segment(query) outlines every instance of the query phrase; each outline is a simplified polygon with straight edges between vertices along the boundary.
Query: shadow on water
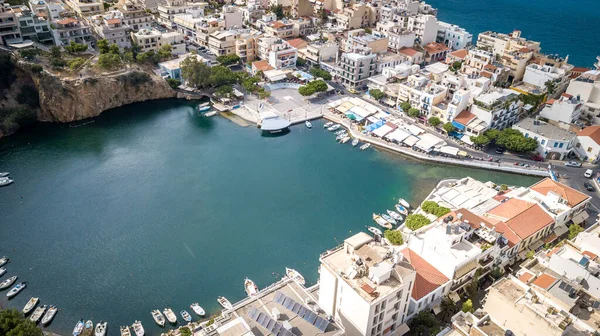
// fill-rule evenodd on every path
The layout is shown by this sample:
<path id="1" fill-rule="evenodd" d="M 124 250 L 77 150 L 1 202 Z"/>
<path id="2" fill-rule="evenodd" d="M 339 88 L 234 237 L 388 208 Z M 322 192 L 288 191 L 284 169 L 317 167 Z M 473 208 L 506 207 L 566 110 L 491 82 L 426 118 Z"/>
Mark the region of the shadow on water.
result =
<path id="1" fill-rule="evenodd" d="M 277 138 L 285 135 L 291 132 L 292 131 L 288 128 L 285 129 L 277 133 L 273 133 L 266 131 L 261 131 L 261 136 L 267 138 Z"/>

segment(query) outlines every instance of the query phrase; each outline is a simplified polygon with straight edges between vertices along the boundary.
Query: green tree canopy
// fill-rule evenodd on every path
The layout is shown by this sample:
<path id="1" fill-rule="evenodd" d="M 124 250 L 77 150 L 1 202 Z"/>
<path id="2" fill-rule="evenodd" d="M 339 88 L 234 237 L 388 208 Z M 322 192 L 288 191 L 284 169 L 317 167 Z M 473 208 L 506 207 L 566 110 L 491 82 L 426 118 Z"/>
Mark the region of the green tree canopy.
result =
<path id="1" fill-rule="evenodd" d="M 419 214 L 409 214 L 406 218 L 405 223 L 408 228 L 414 231 L 431 223 L 431 222 L 428 218 L 423 215 Z"/>
<path id="2" fill-rule="evenodd" d="M 114 43 L 110 45 L 109 49 L 109 53 L 113 54 L 118 55 L 120 54 L 120 50 L 118 45 Z"/>
<path id="3" fill-rule="evenodd" d="M 456 313 L 457 309 L 457 307 L 455 303 L 448 297 L 450 296 L 444 296 L 440 304 L 440 317 L 442 321 L 442 322 L 446 323 L 450 321 L 451 317 Z"/>
<path id="4" fill-rule="evenodd" d="M 391 244 L 396 245 L 402 245 L 403 243 L 403 237 L 401 232 L 397 230 L 387 230 L 384 232 L 384 236 Z"/>
<path id="5" fill-rule="evenodd" d="M 569 228 L 569 236 L 568 234 L 569 239 L 572 239 L 576 237 L 580 232 L 584 231 L 584 230 L 579 224 L 575 223 L 576 224 L 572 224 Z"/>
<path id="6" fill-rule="evenodd" d="M 441 127 L 445 130 L 443 131 L 446 131 L 448 133 L 455 131 L 455 127 L 451 124 L 453 123 L 448 122 L 446 123 Z"/>
<path id="7" fill-rule="evenodd" d="M 88 45 L 86 44 L 80 44 L 75 42 L 71 42 L 69 45 L 65 46 L 65 50 L 70 53 L 74 54 L 75 53 L 82 53 L 88 50 Z"/>
<path id="8" fill-rule="evenodd" d="M 369 93 L 374 99 L 379 100 L 383 99 L 385 97 L 385 93 L 378 89 L 371 89 L 373 90 L 369 90 Z"/>
<path id="9" fill-rule="evenodd" d="M 186 81 L 188 86 L 194 87 L 200 89 L 207 88 L 210 84 L 211 68 L 204 63 L 199 61 L 196 57 L 188 57 L 181 62 L 181 68 L 182 76 Z"/>
<path id="10" fill-rule="evenodd" d="M 418 313 L 409 323 L 411 332 L 413 332 L 417 335 L 436 335 L 439 328 L 439 323 L 435 316 L 429 312 L 424 310 Z"/>
<path id="11" fill-rule="evenodd" d="M 473 310 L 473 306 L 472 301 L 473 300 L 469 299 L 463 303 L 462 307 L 462 311 L 466 313 L 474 311 Z"/>
<path id="12" fill-rule="evenodd" d="M 210 68 L 211 76 L 210 74 L 209 82 L 212 86 L 216 87 L 224 85 L 230 85 L 236 83 L 238 78 L 235 74 L 229 67 L 218 65 Z"/>
<path id="13" fill-rule="evenodd" d="M 218 56 L 216 59 L 219 63 L 226 66 L 227 65 L 236 64 L 240 62 L 240 58 L 239 56 L 235 54 L 230 54 L 232 55 L 228 55 Z"/>
<path id="14" fill-rule="evenodd" d="M 412 108 L 409 108 L 408 112 L 407 112 L 409 116 L 417 118 L 420 114 L 420 110 L 416 108 L 410 107 Z"/>
<path id="15" fill-rule="evenodd" d="M 477 136 L 470 136 L 470 140 L 476 145 L 480 145 L 484 146 L 490 143 L 490 139 L 485 136 L 486 135 L 481 134 Z"/>
<path id="16" fill-rule="evenodd" d="M 181 81 L 177 79 L 169 78 L 168 77 L 167 82 L 171 88 L 176 89 L 181 85 Z"/>
<path id="17" fill-rule="evenodd" d="M 39 54 L 39 50 L 36 48 L 27 48 L 19 50 L 19 52 L 20 56 L 26 59 L 30 59 L 29 60 L 33 59 Z"/>
<path id="18" fill-rule="evenodd" d="M 322 78 L 324 80 L 331 80 L 332 78 L 331 74 L 328 72 L 318 67 L 312 67 L 309 71 L 309 73 L 318 78 Z"/>
<path id="19" fill-rule="evenodd" d="M 50 49 L 50 57 L 53 58 L 61 58 L 62 56 L 61 50 L 60 47 L 56 46 L 52 46 Z"/>
<path id="20" fill-rule="evenodd" d="M 519 131 L 511 128 L 507 128 L 500 132 L 495 142 L 496 144 L 501 145 L 512 151 L 519 152 L 529 152 L 535 150 L 538 146 L 538 141 L 532 138 L 527 138 Z"/>
<path id="21" fill-rule="evenodd" d="M 162 45 L 157 54 L 160 61 L 163 61 L 171 59 L 173 57 L 172 52 L 172 47 L 170 44 L 169 44 Z"/>
<path id="22" fill-rule="evenodd" d="M 307 62 L 306 61 L 305 59 L 298 57 L 296 61 L 296 66 L 305 66 Z"/>
<path id="23" fill-rule="evenodd" d="M 411 104 L 410 103 L 406 101 L 407 102 L 402 102 L 400 105 L 400 106 L 405 113 L 409 113 L 408 112 L 410 109 L 411 108 Z"/>
<path id="24" fill-rule="evenodd" d="M 105 53 L 107 54 L 101 54 L 99 57 L 97 64 L 100 67 L 106 69 L 114 69 L 120 67 L 122 63 L 121 61 L 121 57 L 117 54 L 109 53 Z"/>
<path id="25" fill-rule="evenodd" d="M 43 334 L 41 329 L 37 327 L 34 323 L 24 317 L 22 313 L 21 313 L 15 309 L 0 310 L 0 335 L 13 336 L 42 336 Z"/>
<path id="26" fill-rule="evenodd" d="M 434 127 L 436 127 L 440 125 L 442 123 L 440 119 L 439 118 L 434 116 L 435 117 L 431 117 L 428 119 L 428 123 Z"/>
<path id="27" fill-rule="evenodd" d="M 100 54 L 104 54 L 109 52 L 109 44 L 107 40 L 106 39 L 102 39 L 97 41 L 97 46 L 99 50 Z"/>
<path id="28" fill-rule="evenodd" d="M 300 87 L 297 91 L 303 96 L 309 96 L 317 92 L 322 92 L 326 91 L 328 87 L 327 83 L 322 80 L 315 80 L 311 82 L 310 82 L 305 85 Z"/>
<path id="29" fill-rule="evenodd" d="M 270 10 L 275 14 L 276 14 L 278 20 L 282 19 L 285 15 L 284 14 L 283 7 L 280 3 L 279 5 L 274 5 L 270 7 Z"/>
<path id="30" fill-rule="evenodd" d="M 438 217 L 440 217 L 450 212 L 450 209 L 442 206 L 439 206 L 436 202 L 432 201 L 424 201 L 421 206 L 421 209 L 427 213 L 435 215 Z"/>

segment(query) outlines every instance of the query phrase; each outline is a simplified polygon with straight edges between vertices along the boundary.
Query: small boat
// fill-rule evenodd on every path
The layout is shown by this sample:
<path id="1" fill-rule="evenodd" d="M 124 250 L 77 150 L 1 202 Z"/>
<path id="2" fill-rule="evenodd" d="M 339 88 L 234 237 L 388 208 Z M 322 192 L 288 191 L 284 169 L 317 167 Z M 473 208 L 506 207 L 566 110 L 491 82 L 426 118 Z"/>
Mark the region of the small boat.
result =
<path id="1" fill-rule="evenodd" d="M 336 135 L 339 135 L 347 133 L 347 130 L 345 129 L 341 129 L 343 130 L 339 130 L 333 133 Z"/>
<path id="2" fill-rule="evenodd" d="M 390 229 L 392 228 L 392 225 L 383 218 L 380 216 L 374 213 L 373 214 L 373 220 L 379 225 L 385 228 Z"/>
<path id="3" fill-rule="evenodd" d="M 334 123 L 332 122 L 328 122 L 323 125 L 324 128 L 328 128 L 334 125 Z"/>
<path id="4" fill-rule="evenodd" d="M 107 322 L 99 321 L 101 322 L 96 325 L 94 335 L 97 336 L 106 336 Z"/>
<path id="5" fill-rule="evenodd" d="M 328 128 L 327 127 L 328 131 L 332 132 L 337 130 L 342 126 L 338 124 L 334 124 L 334 125 Z"/>
<path id="6" fill-rule="evenodd" d="M 400 214 L 396 212 L 391 210 L 387 210 L 388 215 L 389 215 L 397 221 L 403 221 L 404 218 Z"/>
<path id="7" fill-rule="evenodd" d="M 5 177 L 4 178 L 0 178 L 0 187 L 9 185 L 10 184 L 14 182 L 12 179 Z"/>
<path id="8" fill-rule="evenodd" d="M 9 172 L 0 172 L 0 177 L 7 177 L 9 174 Z"/>
<path id="9" fill-rule="evenodd" d="M 310 129 L 311 127 L 312 129 L 312 124 L 311 122 L 307 120 L 306 122 L 305 120 L 305 126 Z"/>
<path id="10" fill-rule="evenodd" d="M 85 323 L 84 330 L 84 334 L 87 335 L 91 336 L 92 332 L 94 328 L 93 322 L 91 320 L 87 320 Z"/>
<path id="11" fill-rule="evenodd" d="M 7 268 L 4 268 L 0 267 L 0 277 L 5 274 L 7 270 L 5 269 Z"/>
<path id="12" fill-rule="evenodd" d="M 256 296 L 258 293 L 258 288 L 255 283 L 251 280 L 247 278 L 246 278 L 244 282 L 244 287 L 247 294 L 250 297 Z"/>
<path id="13" fill-rule="evenodd" d="M 359 140 L 358 139 L 354 139 L 351 144 L 352 144 L 352 147 L 355 147 L 359 144 Z"/>
<path id="14" fill-rule="evenodd" d="M 5 256 L 4 256 L 1 258 L 0 259 L 0 266 L 4 266 L 7 262 L 8 264 L 9 258 Z"/>
<path id="15" fill-rule="evenodd" d="M 52 321 L 58 310 L 57 307 L 53 306 L 49 306 L 51 307 L 48 309 L 43 317 L 41 322 L 44 326 L 49 324 Z"/>
<path id="16" fill-rule="evenodd" d="M 23 309 L 22 311 L 24 315 L 26 315 L 28 314 L 35 308 L 39 301 L 39 298 L 35 297 L 32 297 L 27 303 Z"/>
<path id="17" fill-rule="evenodd" d="M 176 316 L 173 311 L 170 307 L 168 307 L 164 309 L 163 312 L 166 318 L 169 322 L 173 324 L 177 323 L 177 319 Z"/>
<path id="18" fill-rule="evenodd" d="M 156 309 L 151 312 L 152 316 L 154 320 L 159 326 L 164 327 L 165 323 L 165 319 L 163 315 L 160 311 L 161 310 Z"/>
<path id="19" fill-rule="evenodd" d="M 399 205 L 400 204 L 407 209 L 411 208 L 410 207 L 410 204 L 405 200 L 403 198 L 399 198 L 398 201 Z"/>
<path id="20" fill-rule="evenodd" d="M 73 331 L 73 336 L 77 336 L 81 334 L 82 333 L 84 328 L 84 324 L 83 320 L 79 320 L 75 327 Z"/>
<path id="21" fill-rule="evenodd" d="M 180 314 L 184 320 L 184 321 L 189 322 L 191 322 L 192 318 L 190 314 L 187 311 L 183 310 L 180 313 Z"/>
<path id="22" fill-rule="evenodd" d="M 336 137 L 336 141 L 338 141 L 338 142 L 342 140 L 343 138 L 347 137 L 347 134 L 345 133 L 343 133 L 337 136 Z"/>
<path id="23" fill-rule="evenodd" d="M 233 307 L 229 300 L 228 300 L 224 297 L 223 296 L 219 296 L 217 299 L 218 303 L 224 308 L 229 310 L 232 309 L 233 309 Z"/>
<path id="24" fill-rule="evenodd" d="M 203 112 L 209 110 L 210 110 L 211 106 L 210 107 L 210 102 L 204 102 L 206 103 L 199 104 L 197 107 L 198 112 Z"/>
<path id="25" fill-rule="evenodd" d="M 35 309 L 35 310 L 29 319 L 33 322 L 37 324 L 40 320 L 46 311 L 47 307 L 48 306 L 44 305 Z"/>
<path id="26" fill-rule="evenodd" d="M 361 150 L 365 150 L 369 148 L 371 146 L 370 143 L 366 143 L 360 147 Z"/>
<path id="27" fill-rule="evenodd" d="M 193 303 L 190 307 L 196 314 L 200 316 L 204 316 L 205 314 L 205 312 L 203 308 L 197 303 Z"/>
<path id="28" fill-rule="evenodd" d="M 399 204 L 396 204 L 395 207 L 396 211 L 401 214 L 405 216 L 408 214 L 408 210 L 406 208 Z"/>
<path id="29" fill-rule="evenodd" d="M 120 335 L 123 336 L 131 336 L 131 334 L 129 326 L 121 326 L 120 329 Z"/>
<path id="30" fill-rule="evenodd" d="M 6 295 L 9 299 L 14 297 L 24 289 L 26 288 L 27 284 L 26 282 L 21 282 L 12 288 Z"/>
<path id="31" fill-rule="evenodd" d="M 381 217 L 387 221 L 387 222 L 391 224 L 396 225 L 397 223 L 392 217 L 386 214 L 381 214 Z"/>
<path id="32" fill-rule="evenodd" d="M 340 143 L 344 144 L 350 141 L 351 139 L 351 137 L 347 136 L 345 136 L 341 141 L 340 139 Z"/>
<path id="33" fill-rule="evenodd" d="M 136 320 L 133 324 L 132 327 L 136 336 L 143 336 L 145 333 L 143 326 L 141 322 Z"/>
<path id="34" fill-rule="evenodd" d="M 17 276 L 13 276 L 9 278 L 0 283 L 0 290 L 3 289 L 5 289 L 9 287 L 16 281 L 18 277 Z"/>
<path id="35" fill-rule="evenodd" d="M 286 275 L 290 278 L 295 281 L 299 284 L 301 285 L 305 285 L 305 280 L 303 276 L 297 271 L 295 269 L 287 268 L 286 269 Z"/>
<path id="36" fill-rule="evenodd" d="M 377 235 L 382 236 L 382 231 L 375 227 L 368 227 L 368 231 L 369 231 L 374 234 Z"/>
<path id="37" fill-rule="evenodd" d="M 210 111 L 212 112 L 208 112 L 203 115 L 206 117 L 212 117 L 214 116 L 219 112 L 215 111 Z"/>

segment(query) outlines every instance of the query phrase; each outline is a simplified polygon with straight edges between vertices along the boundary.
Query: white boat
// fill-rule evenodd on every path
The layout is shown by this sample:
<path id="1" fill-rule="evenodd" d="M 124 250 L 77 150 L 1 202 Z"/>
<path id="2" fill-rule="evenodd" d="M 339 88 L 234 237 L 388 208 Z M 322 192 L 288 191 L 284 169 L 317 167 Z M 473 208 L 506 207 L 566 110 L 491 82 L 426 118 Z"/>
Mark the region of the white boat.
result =
<path id="1" fill-rule="evenodd" d="M 107 322 L 99 321 L 101 322 L 96 325 L 94 335 L 97 336 L 105 336 L 106 334 L 107 326 Z"/>
<path id="2" fill-rule="evenodd" d="M 333 133 L 336 135 L 338 135 L 342 134 L 347 133 L 347 130 L 346 129 L 343 129 L 339 130 Z"/>
<path id="3" fill-rule="evenodd" d="M 141 322 L 139 321 L 135 321 L 132 326 L 133 329 L 136 336 L 143 336 L 145 333 L 144 329 Z"/>
<path id="4" fill-rule="evenodd" d="M 351 139 L 351 137 L 347 136 L 343 138 L 340 142 L 340 143 L 344 144 L 350 141 Z"/>
<path id="5" fill-rule="evenodd" d="M 184 320 L 184 321 L 189 322 L 191 322 L 192 318 L 190 314 L 187 311 L 183 310 L 180 313 L 180 314 Z"/>
<path id="6" fill-rule="evenodd" d="M 76 325 L 73 331 L 73 336 L 77 336 L 81 334 L 82 333 L 84 328 L 84 324 L 83 320 L 80 320 Z"/>
<path id="7" fill-rule="evenodd" d="M 397 221 L 403 221 L 403 216 L 398 213 L 394 211 L 390 210 L 387 210 L 388 215 L 389 215 Z"/>
<path id="8" fill-rule="evenodd" d="M 324 124 L 323 127 L 324 128 L 328 128 L 334 125 L 334 123 L 332 122 L 328 122 Z"/>
<path id="9" fill-rule="evenodd" d="M 205 312 L 203 308 L 197 303 L 193 303 L 190 307 L 196 314 L 200 316 L 204 316 L 205 314 Z"/>
<path id="10" fill-rule="evenodd" d="M 7 177 L 2 177 L 4 178 L 0 178 L 0 187 L 8 185 L 14 182 L 13 180 Z"/>
<path id="11" fill-rule="evenodd" d="M 39 301 L 39 298 L 35 297 L 32 297 L 27 303 L 23 309 L 22 311 L 24 315 L 26 315 L 28 314 L 35 308 Z"/>
<path id="12" fill-rule="evenodd" d="M 45 326 L 49 324 L 52 321 L 58 310 L 57 307 L 53 306 L 50 306 L 50 307 L 46 312 L 43 317 L 41 323 Z"/>
<path id="13" fill-rule="evenodd" d="M 9 287 L 16 281 L 18 277 L 17 276 L 13 276 L 9 278 L 0 283 L 0 290 L 3 289 L 5 289 Z"/>
<path id="14" fill-rule="evenodd" d="M 1 258 L 0 259 L 0 266 L 4 266 L 7 262 L 8 264 L 9 258 L 5 256 L 4 256 Z"/>
<path id="15" fill-rule="evenodd" d="M 0 172 L 0 177 L 7 177 L 9 174 L 9 172 Z"/>
<path id="16" fill-rule="evenodd" d="M 234 308 L 233 307 L 232 304 L 226 298 L 222 296 L 219 296 L 217 299 L 218 303 L 224 308 L 229 310 Z"/>
<path id="17" fill-rule="evenodd" d="M 12 298 L 14 297 L 24 289 L 26 288 L 27 284 L 26 282 L 21 282 L 12 288 L 6 295 L 8 298 Z"/>
<path id="18" fill-rule="evenodd" d="M 338 124 L 334 124 L 334 125 L 328 128 L 327 127 L 328 131 L 332 132 L 337 130 L 342 126 Z"/>
<path id="19" fill-rule="evenodd" d="M 244 287 L 247 294 L 250 297 L 256 296 L 258 293 L 258 288 L 255 283 L 251 280 L 247 278 L 246 278 L 244 282 Z"/>
<path id="20" fill-rule="evenodd" d="M 307 120 L 306 122 L 305 120 L 305 126 L 308 128 L 312 128 L 312 124 L 311 122 Z"/>
<path id="21" fill-rule="evenodd" d="M 207 111 L 211 109 L 210 102 L 205 102 L 207 103 L 199 104 L 197 108 L 198 112 L 203 112 Z"/>
<path id="22" fill-rule="evenodd" d="M 91 336 L 92 332 L 94 328 L 93 322 L 91 320 L 87 320 L 85 323 L 84 330 L 84 334 L 87 336 Z"/>
<path id="23" fill-rule="evenodd" d="M 365 150 L 369 148 L 371 146 L 370 143 L 366 143 L 360 147 L 361 150 Z"/>
<path id="24" fill-rule="evenodd" d="M 165 323 L 165 319 L 162 313 L 157 309 L 151 312 L 151 314 L 154 320 L 159 326 L 164 327 Z"/>
<path id="25" fill-rule="evenodd" d="M 380 216 L 374 213 L 373 214 L 373 220 L 379 225 L 387 229 L 391 229 L 392 227 L 392 225 L 383 218 Z"/>
<path id="26" fill-rule="evenodd" d="M 0 277 L 5 274 L 7 270 L 5 269 L 7 268 L 4 268 L 0 267 Z"/>
<path id="27" fill-rule="evenodd" d="M 347 137 L 347 134 L 345 133 L 343 133 L 336 136 L 336 141 L 340 141 L 346 137 Z"/>
<path id="28" fill-rule="evenodd" d="M 400 204 L 407 209 L 411 208 L 410 207 L 410 204 L 405 200 L 403 198 L 399 198 L 398 201 L 399 205 Z"/>
<path id="29" fill-rule="evenodd" d="M 406 208 L 399 204 L 396 204 L 395 207 L 396 211 L 401 214 L 405 216 L 408 215 L 408 210 Z"/>
<path id="30" fill-rule="evenodd" d="M 392 217 L 386 214 L 381 214 L 381 217 L 391 224 L 396 225 L 397 223 Z"/>
<path id="31" fill-rule="evenodd" d="M 352 147 L 355 147 L 359 144 L 359 140 L 358 139 L 354 139 L 351 144 L 352 144 Z"/>
<path id="32" fill-rule="evenodd" d="M 163 312 L 166 318 L 169 322 L 174 324 L 177 323 L 177 319 L 175 314 L 171 308 L 169 307 L 168 307 L 164 309 Z"/>
<path id="33" fill-rule="evenodd" d="M 35 310 L 31 316 L 30 315 L 30 320 L 35 323 L 37 324 L 40 320 L 46 311 L 47 307 L 48 306 L 44 305 L 35 309 Z"/>
<path id="34" fill-rule="evenodd" d="M 382 231 L 375 227 L 368 227 L 368 231 L 369 231 L 374 234 L 377 235 L 382 236 Z"/>
<path id="35" fill-rule="evenodd" d="M 123 336 L 131 336 L 131 334 L 129 326 L 121 326 L 120 329 L 120 335 Z"/>
<path id="36" fill-rule="evenodd" d="M 295 269 L 289 268 L 286 267 L 286 275 L 291 279 L 295 281 L 299 284 L 301 285 L 305 285 L 305 280 L 303 276 L 297 271 Z"/>
<path id="37" fill-rule="evenodd" d="M 219 112 L 215 111 L 211 111 L 206 113 L 203 115 L 206 117 L 212 117 L 214 116 Z"/>

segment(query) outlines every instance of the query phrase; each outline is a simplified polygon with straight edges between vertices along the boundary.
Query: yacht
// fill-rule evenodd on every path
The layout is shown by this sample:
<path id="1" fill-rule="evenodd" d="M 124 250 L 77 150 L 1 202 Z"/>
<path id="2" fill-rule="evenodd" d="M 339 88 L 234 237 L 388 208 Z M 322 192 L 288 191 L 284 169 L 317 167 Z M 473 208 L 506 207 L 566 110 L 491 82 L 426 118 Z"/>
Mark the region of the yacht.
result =
<path id="1" fill-rule="evenodd" d="M 334 125 L 334 123 L 332 122 L 328 122 L 323 125 L 324 128 L 328 128 Z"/>
<path id="2" fill-rule="evenodd" d="M 361 150 L 365 150 L 369 148 L 371 146 L 370 143 L 366 143 L 360 147 Z"/>
<path id="3" fill-rule="evenodd" d="M 352 144 L 352 147 L 355 147 L 359 144 L 359 140 L 358 139 L 354 139 L 351 144 Z"/>
<path id="4" fill-rule="evenodd" d="M 232 304 L 226 298 L 222 296 L 219 296 L 217 299 L 218 303 L 224 308 L 229 310 L 234 308 L 233 307 Z"/>
<path id="5" fill-rule="evenodd" d="M 97 336 L 106 336 L 107 322 L 99 321 L 101 322 L 96 325 L 94 335 Z"/>
<path id="6" fill-rule="evenodd" d="M 305 120 L 305 126 L 310 129 L 311 127 L 312 129 L 312 124 L 311 122 L 307 120 L 306 122 Z"/>
<path id="7" fill-rule="evenodd" d="M 200 316 L 204 316 L 205 314 L 205 312 L 203 308 L 197 303 L 193 303 L 190 307 L 196 314 Z"/>
<path id="8" fill-rule="evenodd" d="M 73 331 L 73 336 L 78 336 L 82 333 L 84 328 L 84 324 L 83 320 L 79 320 L 75 327 Z"/>
<path id="9" fill-rule="evenodd" d="M 24 289 L 26 288 L 27 284 L 26 282 L 21 282 L 12 288 L 6 295 L 9 299 L 14 297 Z"/>
<path id="10" fill-rule="evenodd" d="M 305 285 L 305 280 L 303 276 L 297 271 L 294 269 L 290 268 L 286 268 L 286 275 L 290 278 L 295 281 L 299 284 L 301 285 Z"/>
<path id="11" fill-rule="evenodd" d="M 37 324 L 40 320 L 46 311 L 47 307 L 48 306 L 44 305 L 35 309 L 35 310 L 31 316 L 30 315 L 30 320 L 35 323 Z"/>
<path id="12" fill-rule="evenodd" d="M 169 307 L 168 307 L 164 309 L 163 312 L 166 318 L 169 322 L 173 324 L 177 323 L 177 319 L 175 314 L 171 308 Z"/>
<path id="13" fill-rule="evenodd" d="M 53 319 L 56 314 L 58 309 L 54 306 L 50 306 L 50 307 L 46 312 L 42 319 L 41 323 L 45 326 L 49 324 Z"/>
<path id="14" fill-rule="evenodd" d="M 9 287 L 16 281 L 18 277 L 17 276 L 13 276 L 9 278 L 0 283 L 0 290 L 5 289 Z"/>
<path id="15" fill-rule="evenodd" d="M 374 234 L 377 235 L 382 236 L 382 231 L 375 227 L 368 227 L 368 231 L 369 231 Z"/>
<path id="16" fill-rule="evenodd" d="M 35 308 L 39 301 L 39 298 L 35 297 L 32 297 L 27 303 L 23 309 L 22 311 L 24 315 L 26 315 L 28 314 Z"/>
<path id="17" fill-rule="evenodd" d="M 0 277 L 6 273 L 6 268 L 4 268 L 0 267 Z"/>
<path id="18" fill-rule="evenodd" d="M 120 335 L 123 336 L 131 336 L 130 327 L 128 326 L 121 326 L 120 329 Z"/>
<path id="19" fill-rule="evenodd" d="M 5 256 L 4 256 L 1 258 L 0 259 L 0 266 L 4 266 L 7 262 L 8 264 L 9 258 Z"/>
<path id="20" fill-rule="evenodd" d="M 136 336 L 143 336 L 145 333 L 142 323 L 139 321 L 135 321 L 132 327 Z"/>
<path id="21" fill-rule="evenodd" d="M 398 201 L 399 205 L 400 204 L 407 209 L 410 208 L 410 204 L 405 200 L 403 198 L 399 198 Z"/>
<path id="22" fill-rule="evenodd" d="M 392 227 L 392 225 L 380 216 L 374 213 L 373 214 L 373 220 L 379 225 L 387 229 L 391 229 Z"/>
<path id="23" fill-rule="evenodd" d="M 162 313 L 157 309 L 151 312 L 152 316 L 154 320 L 159 326 L 164 327 L 165 323 L 165 319 Z"/>
<path id="24" fill-rule="evenodd" d="M 9 174 L 9 172 L 0 172 L 0 177 L 7 177 Z"/>
<path id="25" fill-rule="evenodd" d="M 389 215 L 397 221 L 402 221 L 403 219 L 402 215 L 396 212 L 391 210 L 387 210 L 388 215 Z"/>
<path id="26" fill-rule="evenodd" d="M 401 214 L 405 216 L 408 215 L 408 210 L 406 208 L 399 204 L 396 204 L 395 207 L 396 211 Z"/>
<path id="27" fill-rule="evenodd" d="M 392 217 L 387 214 L 382 214 L 381 217 L 387 221 L 387 222 L 391 224 L 396 225 L 397 223 Z"/>
<path id="28" fill-rule="evenodd" d="M 342 126 L 338 124 L 334 124 L 334 125 L 326 129 L 331 132 L 332 132 L 337 130 Z"/>
<path id="29" fill-rule="evenodd" d="M 258 288 L 255 283 L 251 280 L 247 278 L 246 278 L 244 282 L 244 287 L 247 294 L 250 297 L 256 296 L 258 293 Z"/>
<path id="30" fill-rule="evenodd" d="M 180 313 L 180 314 L 184 320 L 184 321 L 189 322 L 191 322 L 192 318 L 190 314 L 187 311 L 183 310 Z"/>
<path id="31" fill-rule="evenodd" d="M 14 182 L 13 180 L 7 177 L 2 177 L 4 178 L 0 178 L 0 187 L 8 185 Z"/>

